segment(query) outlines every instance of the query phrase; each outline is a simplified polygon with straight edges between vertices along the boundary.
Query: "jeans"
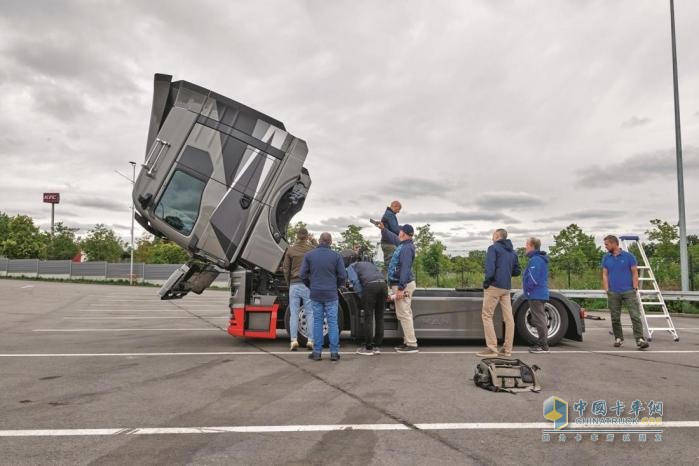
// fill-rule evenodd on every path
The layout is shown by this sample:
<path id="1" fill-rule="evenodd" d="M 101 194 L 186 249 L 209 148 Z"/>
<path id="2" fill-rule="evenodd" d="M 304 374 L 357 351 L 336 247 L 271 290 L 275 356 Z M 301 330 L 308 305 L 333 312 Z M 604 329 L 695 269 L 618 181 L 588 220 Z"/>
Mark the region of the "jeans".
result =
<path id="1" fill-rule="evenodd" d="M 323 333 L 323 320 L 327 318 L 330 349 L 330 353 L 339 353 L 339 347 L 338 307 L 339 300 L 324 302 L 313 301 L 313 316 L 314 320 L 313 331 L 313 352 L 321 354 L 324 340 Z"/>
<path id="2" fill-rule="evenodd" d="M 387 291 L 386 282 L 378 281 L 379 282 L 370 283 L 365 286 L 363 290 L 362 297 L 364 312 L 364 316 L 363 329 L 365 346 L 370 349 L 375 346 L 381 346 L 384 335 L 384 312 L 386 303 Z"/>
<path id="3" fill-rule="evenodd" d="M 538 344 L 541 348 L 548 349 L 548 320 L 545 309 L 545 301 L 537 300 L 529 300 L 528 302 L 531 313 L 531 323 L 536 328 L 538 336 Z"/>
<path id="4" fill-rule="evenodd" d="M 302 303 L 304 307 L 303 312 L 305 313 L 307 326 L 307 336 L 309 340 L 313 340 L 313 308 L 310 299 L 310 290 L 301 282 L 291 284 L 289 290 L 289 303 L 290 313 L 289 332 L 291 340 L 296 340 L 298 335 L 299 314 Z"/>
<path id="5" fill-rule="evenodd" d="M 640 307 L 637 294 L 635 290 L 630 290 L 622 293 L 608 292 L 608 305 L 610 310 L 613 332 L 615 339 L 619 338 L 623 340 L 623 334 L 621 322 L 621 316 L 622 304 L 626 305 L 628 309 L 632 324 L 634 339 L 638 339 L 644 336 L 643 326 L 640 315 Z"/>
<path id="6" fill-rule="evenodd" d="M 490 287 L 484 290 L 484 294 L 482 312 L 482 318 L 486 342 L 487 347 L 493 352 L 498 353 L 497 338 L 493 322 L 493 318 L 497 305 L 500 304 L 503 320 L 505 324 L 505 335 L 503 345 L 503 349 L 506 353 L 512 351 L 514 335 L 514 322 L 511 301 L 510 290 L 490 286 Z"/>

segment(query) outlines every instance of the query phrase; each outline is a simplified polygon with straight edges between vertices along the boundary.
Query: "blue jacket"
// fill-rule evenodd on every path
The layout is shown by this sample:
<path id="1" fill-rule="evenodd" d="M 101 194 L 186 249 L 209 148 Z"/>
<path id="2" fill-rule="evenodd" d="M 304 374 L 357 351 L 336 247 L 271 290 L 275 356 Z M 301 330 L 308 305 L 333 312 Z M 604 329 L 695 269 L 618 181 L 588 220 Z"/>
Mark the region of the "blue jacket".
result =
<path id="1" fill-rule="evenodd" d="M 361 294 L 366 286 L 370 283 L 383 281 L 385 286 L 384 276 L 373 263 L 365 261 L 359 261 L 361 262 L 356 262 L 348 266 L 346 270 L 348 279 L 352 284 L 355 291 Z"/>
<path id="2" fill-rule="evenodd" d="M 529 261 L 525 269 L 523 276 L 523 289 L 526 297 L 530 300 L 535 300 L 546 301 L 549 299 L 548 278 L 548 268 L 549 258 L 544 251 L 533 251 L 528 253 Z"/>
<path id="3" fill-rule="evenodd" d="M 389 243 L 393 242 L 387 235 L 387 230 L 397 235 L 399 234 L 400 226 L 398 222 L 396 214 L 392 210 L 388 206 L 381 220 L 385 227 L 382 231 L 382 242 Z"/>
<path id="4" fill-rule="evenodd" d="M 386 232 L 386 236 L 389 242 L 397 246 L 390 261 L 388 269 L 388 281 L 391 286 L 397 285 L 399 290 L 404 290 L 407 284 L 415 280 L 415 277 L 412 268 L 415 256 L 415 247 L 412 239 L 400 241 L 398 236 L 385 228 L 381 232 Z"/>
<path id="5" fill-rule="evenodd" d="M 305 254 L 301 267 L 299 275 L 301 279 L 310 289 L 310 298 L 312 301 L 327 302 L 338 300 L 338 289 L 346 284 L 346 273 L 343 261 L 340 255 L 328 246 L 322 244 Z"/>
<path id="6" fill-rule="evenodd" d="M 485 265 L 485 273 L 484 288 L 491 286 L 507 290 L 511 289 L 511 277 L 515 276 L 519 276 L 521 272 L 517 256 L 509 239 L 495 241 L 487 250 Z"/>

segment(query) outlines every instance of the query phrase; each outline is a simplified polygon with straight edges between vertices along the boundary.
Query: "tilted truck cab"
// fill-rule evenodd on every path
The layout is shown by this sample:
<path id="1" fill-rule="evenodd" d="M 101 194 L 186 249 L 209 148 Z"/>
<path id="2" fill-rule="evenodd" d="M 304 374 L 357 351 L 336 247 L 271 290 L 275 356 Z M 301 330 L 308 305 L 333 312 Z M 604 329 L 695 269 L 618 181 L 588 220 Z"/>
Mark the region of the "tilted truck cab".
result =
<path id="1" fill-rule="evenodd" d="M 228 331 L 231 335 L 275 339 L 278 324 L 288 326 L 288 289 L 278 270 L 287 247 L 286 231 L 291 218 L 302 209 L 311 183 L 310 175 L 303 165 L 309 149 L 305 142 L 287 132 L 283 123 L 238 102 L 186 81 L 173 81 L 170 75 L 156 74 L 154 80 L 154 91 L 145 158 L 133 190 L 137 221 L 149 232 L 177 243 L 187 251 L 192 259 L 172 275 L 159 291 L 162 299 L 179 299 L 190 292 L 202 293 L 222 271 L 231 275 L 230 320 Z M 483 290 L 440 290 L 416 290 L 414 305 L 415 328 L 418 338 L 483 338 L 483 330 L 479 320 Z M 550 335 L 555 342 L 564 336 L 581 340 L 584 327 L 577 305 L 559 295 L 547 309 L 552 325 Z M 360 337 L 362 314 L 359 297 L 352 290 L 344 289 L 339 291 L 341 327 Z M 525 307 L 521 300 L 514 303 L 518 317 L 518 334 L 529 341 L 535 340 Z M 386 311 L 386 336 L 402 337 L 391 303 Z M 307 336 L 308 326 L 300 312 L 299 332 L 301 341 Z M 501 322 L 499 310 L 494 320 Z"/>

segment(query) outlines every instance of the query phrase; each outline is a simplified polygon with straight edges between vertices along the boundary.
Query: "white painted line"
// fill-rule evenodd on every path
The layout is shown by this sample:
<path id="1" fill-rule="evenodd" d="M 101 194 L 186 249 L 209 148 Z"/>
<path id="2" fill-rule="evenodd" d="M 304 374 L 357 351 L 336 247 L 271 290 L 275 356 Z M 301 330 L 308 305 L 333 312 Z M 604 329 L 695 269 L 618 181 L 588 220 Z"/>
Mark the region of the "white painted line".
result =
<path id="1" fill-rule="evenodd" d="M 221 308 L 211 309 L 203 309 L 191 310 L 176 308 L 171 309 L 81 309 L 77 312 L 102 312 L 106 313 L 113 312 L 148 312 L 146 313 L 155 312 L 198 312 L 196 313 L 205 312 L 220 312 L 223 310 Z"/>
<path id="2" fill-rule="evenodd" d="M 608 327 L 601 328 L 603 327 L 596 327 L 594 328 L 586 328 L 586 332 L 593 330 L 606 331 L 610 331 L 612 327 L 606 328 Z M 699 327 L 675 327 L 675 330 L 699 330 Z M 655 330 L 654 333 L 662 332 L 662 330 Z M 624 328 L 629 327 L 627 328 L 631 328 L 631 326 L 624 326 Z"/>
<path id="3" fill-rule="evenodd" d="M 35 286 L 33 285 L 25 285 L 19 288 L 23 289 L 32 288 Z"/>
<path id="4" fill-rule="evenodd" d="M 248 433 L 326 432 L 337 431 L 410 431 L 414 429 L 407 425 L 398 423 L 387 423 L 385 424 L 347 424 L 325 425 L 288 425 L 266 426 L 228 426 L 206 427 L 154 427 L 97 429 L 76 429 L 0 430 L 0 437 L 104 436 L 119 435 L 162 435 L 195 434 Z M 538 422 L 506 422 L 500 423 L 477 422 L 473 423 L 419 423 L 414 425 L 416 429 L 425 431 L 436 430 L 502 430 L 525 429 L 547 429 L 552 427 L 552 423 Z M 615 428 L 623 427 L 632 429 L 689 428 L 699 428 L 699 421 L 668 421 L 660 424 L 651 426 L 629 425 L 614 425 Z M 601 430 L 600 426 L 584 426 L 570 425 L 571 428 L 580 429 Z M 566 433 L 564 428 L 560 433 Z"/>
<path id="5" fill-rule="evenodd" d="M 307 357 L 308 351 L 288 352 L 290 351 L 230 351 L 228 352 L 152 352 L 130 353 L 8 353 L 0 354 L 0 358 L 4 357 L 9 358 L 40 358 L 63 357 L 141 357 L 156 356 L 160 357 L 165 356 L 219 356 L 226 355 L 249 356 L 280 355 L 303 357 Z M 699 353 L 699 350 L 670 350 L 648 351 L 631 350 L 601 351 L 564 351 L 552 351 L 552 353 L 598 354 L 619 353 L 627 353 L 642 354 L 646 356 L 661 354 L 674 354 Z M 422 351 L 417 355 L 475 355 L 477 351 Z M 381 356 L 396 355 L 403 357 L 408 357 L 395 352 L 384 352 Z M 340 352 L 340 354 L 349 356 L 354 355 L 353 351 Z M 527 351 L 515 351 L 514 354 L 527 354 Z"/>
<path id="6" fill-rule="evenodd" d="M 53 332 L 117 332 L 140 331 L 217 331 L 221 332 L 221 329 L 212 327 L 207 327 L 205 328 L 116 328 L 112 329 L 102 328 L 87 328 L 65 329 L 34 329 L 33 332 L 46 332 L 44 333 Z"/>
<path id="7" fill-rule="evenodd" d="M 72 320 L 141 320 L 164 319 L 170 320 L 175 319 L 200 319 L 200 317 L 194 316 L 118 316 L 104 317 L 100 316 L 92 317 L 84 317 L 68 316 L 63 319 Z M 206 316 L 206 318 L 214 318 L 229 319 L 230 317 L 228 314 L 223 316 Z"/>

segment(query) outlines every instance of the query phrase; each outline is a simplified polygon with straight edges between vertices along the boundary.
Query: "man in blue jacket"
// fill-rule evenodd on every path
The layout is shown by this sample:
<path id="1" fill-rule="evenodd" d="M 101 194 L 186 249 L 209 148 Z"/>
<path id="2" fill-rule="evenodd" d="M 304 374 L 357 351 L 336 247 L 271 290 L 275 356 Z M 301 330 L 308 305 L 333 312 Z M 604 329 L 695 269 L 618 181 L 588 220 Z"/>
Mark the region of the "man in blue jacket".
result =
<path id="1" fill-rule="evenodd" d="M 408 224 L 401 226 L 397 236 L 381 223 L 377 226 L 382 230 L 382 237 L 385 233 L 386 238 L 394 244 L 396 248 L 391 258 L 388 269 L 388 280 L 395 302 L 396 317 L 400 321 L 403 333 L 404 343 L 394 349 L 399 353 L 418 353 L 418 347 L 414 329 L 412 307 L 411 309 L 412 296 L 416 288 L 415 277 L 412 268 L 415 257 L 415 247 L 413 242 L 414 228 Z"/>
<path id="2" fill-rule="evenodd" d="M 511 241 L 507 239 L 507 231 L 503 229 L 497 229 L 493 234 L 492 238 L 493 244 L 488 248 L 485 263 L 484 298 L 483 297 L 482 317 L 487 348 L 476 355 L 485 358 L 502 356 L 511 357 L 514 335 L 514 322 L 512 310 L 510 293 L 511 285 L 511 277 L 520 275 L 520 269 L 517 256 L 513 249 Z M 505 324 L 505 337 L 502 350 L 498 351 L 497 338 L 493 323 L 493 315 L 498 304 L 500 304 L 503 320 Z"/>
<path id="3" fill-rule="evenodd" d="M 382 353 L 380 348 L 384 335 L 384 310 L 386 305 L 387 285 L 383 275 L 372 261 L 357 261 L 358 256 L 354 256 L 354 262 L 347 267 L 347 275 L 355 291 L 361 296 L 364 313 L 363 327 L 364 339 L 364 345 L 356 350 L 357 354 L 368 356 Z"/>
<path id="4" fill-rule="evenodd" d="M 339 354 L 338 297 L 338 289 L 346 283 L 346 274 L 343 261 L 340 255 L 331 249 L 332 238 L 329 233 L 325 232 L 320 235 L 317 247 L 305 254 L 298 277 L 310 288 L 310 298 L 313 304 L 313 352 L 309 355 L 310 359 L 317 361 L 321 360 L 323 341 L 323 320 L 327 318 L 331 358 L 331 361 L 337 361 L 341 358 Z"/>
<path id="5" fill-rule="evenodd" d="M 531 321 L 537 331 L 538 337 L 538 344 L 529 348 L 529 353 L 549 353 L 548 338 L 548 319 L 545 310 L 545 303 L 549 300 L 548 277 L 548 268 L 549 258 L 544 251 L 540 251 L 541 241 L 537 238 L 531 237 L 526 242 L 525 248 L 529 261 L 523 273 L 523 290 L 528 302 L 531 315 Z"/>

